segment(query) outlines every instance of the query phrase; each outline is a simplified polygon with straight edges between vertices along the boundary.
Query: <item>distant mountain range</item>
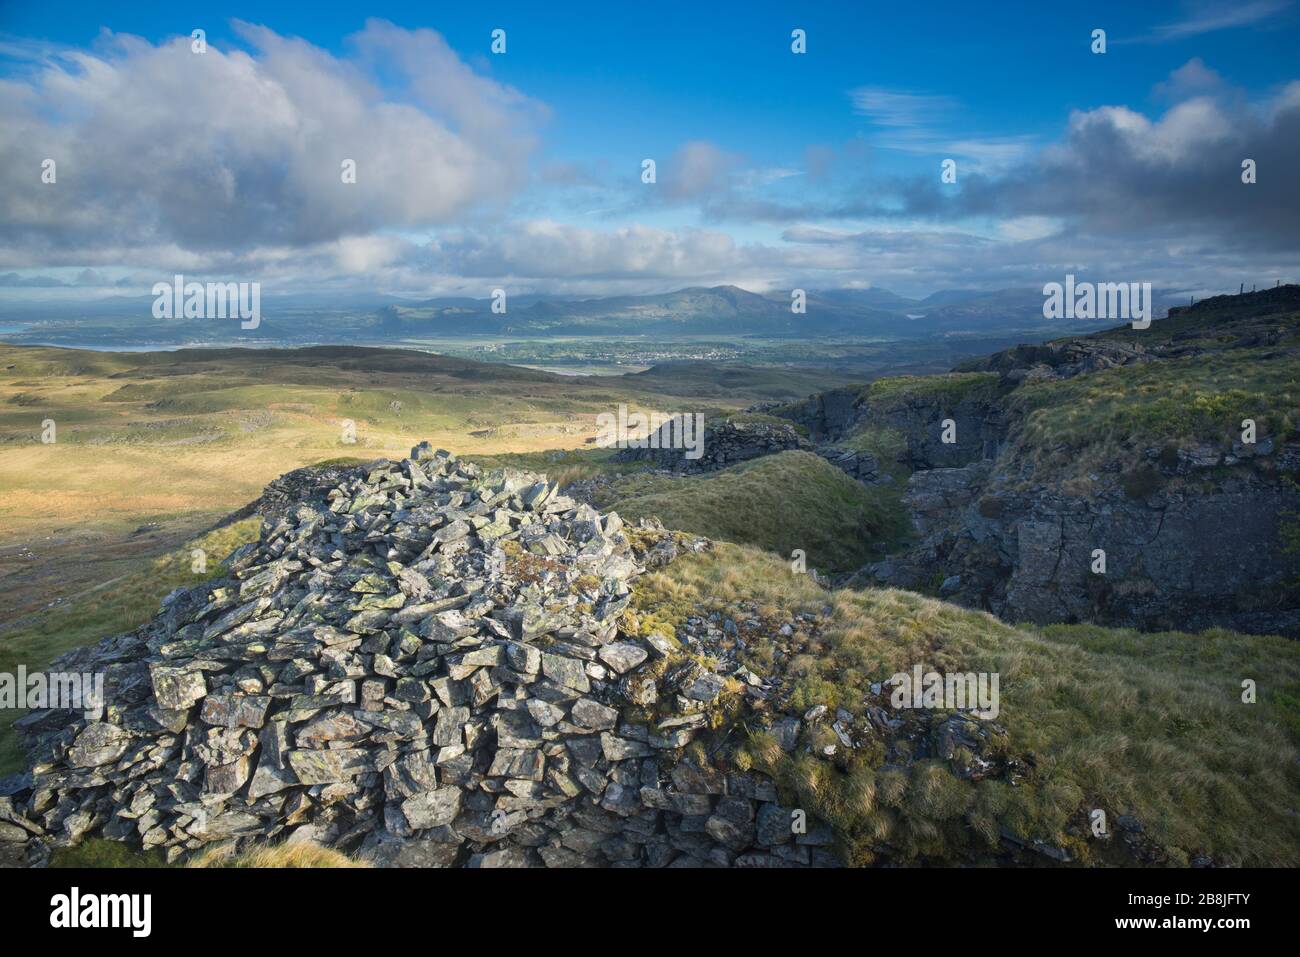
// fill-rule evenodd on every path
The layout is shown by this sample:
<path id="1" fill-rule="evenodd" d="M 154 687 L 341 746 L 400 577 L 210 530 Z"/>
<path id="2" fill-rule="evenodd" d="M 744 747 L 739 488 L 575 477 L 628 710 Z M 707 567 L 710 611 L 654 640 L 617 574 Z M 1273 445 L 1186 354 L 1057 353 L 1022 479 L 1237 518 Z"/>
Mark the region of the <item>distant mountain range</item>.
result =
<path id="1" fill-rule="evenodd" d="M 473 333 L 492 335 L 723 335 L 793 337 L 836 335 L 887 338 L 1059 328 L 1059 321 L 1042 318 L 1043 294 L 1036 289 L 1007 289 L 995 291 L 947 290 L 916 300 L 880 288 L 807 291 L 804 313 L 793 313 L 790 292 L 754 293 L 733 285 L 710 287 L 692 287 L 662 294 L 581 299 L 539 298 L 508 300 L 506 314 L 494 314 L 489 299 L 436 299 L 410 304 L 390 303 L 378 312 L 382 330 L 400 336 L 423 335 L 452 336 Z M 1174 302 L 1160 302 L 1162 310 Z"/>
<path id="2" fill-rule="evenodd" d="M 804 312 L 794 313 L 790 291 L 755 293 L 733 285 L 688 288 L 660 294 L 579 299 L 531 295 L 507 297 L 505 313 L 494 312 L 491 298 L 446 297 L 419 301 L 379 295 L 265 295 L 262 300 L 262 324 L 255 336 L 239 336 L 237 327 L 218 320 L 156 320 L 148 297 L 117 297 L 80 304 L 33 303 L 0 305 L 0 337 L 10 340 L 80 343 L 95 341 L 196 343 L 243 340 L 267 342 L 397 342 L 427 338 L 595 336 L 839 337 L 899 339 L 1022 333 L 1037 338 L 1080 331 L 1042 317 L 1043 295 L 1038 289 L 944 290 L 917 300 L 879 288 L 807 291 Z M 1182 302 L 1156 292 L 1156 315 Z"/>

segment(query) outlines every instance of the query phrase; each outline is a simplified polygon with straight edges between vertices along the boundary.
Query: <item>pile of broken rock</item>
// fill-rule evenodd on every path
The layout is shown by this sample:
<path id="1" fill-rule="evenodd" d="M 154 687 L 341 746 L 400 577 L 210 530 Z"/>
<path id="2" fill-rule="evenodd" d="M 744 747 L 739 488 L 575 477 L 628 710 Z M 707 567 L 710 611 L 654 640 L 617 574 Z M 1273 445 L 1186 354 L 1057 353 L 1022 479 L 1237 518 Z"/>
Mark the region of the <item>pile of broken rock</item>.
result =
<path id="1" fill-rule="evenodd" d="M 760 774 L 718 771 L 687 747 L 705 727 L 728 677 L 670 665 L 678 651 L 667 637 L 624 635 L 619 628 L 634 576 L 678 549 L 708 546 L 655 528 L 624 529 L 621 519 L 567 499 L 543 476 L 508 469 L 485 472 L 423 442 L 402 462 L 382 461 L 349 473 L 325 495 L 267 513 L 259 541 L 240 548 L 225 562 L 225 577 L 173 593 L 148 625 L 63 656 L 55 670 L 105 673 L 107 709 L 98 720 L 67 711 L 33 712 L 18 723 L 31 756 L 31 773 L 0 788 L 0 814 L 9 846 L 22 845 L 27 863 L 41 863 L 53 848 L 98 835 L 160 849 L 173 861 L 211 842 L 314 841 L 382 865 L 557 866 L 788 866 L 833 864 L 830 831 L 814 822 L 796 830 L 771 781 Z"/>

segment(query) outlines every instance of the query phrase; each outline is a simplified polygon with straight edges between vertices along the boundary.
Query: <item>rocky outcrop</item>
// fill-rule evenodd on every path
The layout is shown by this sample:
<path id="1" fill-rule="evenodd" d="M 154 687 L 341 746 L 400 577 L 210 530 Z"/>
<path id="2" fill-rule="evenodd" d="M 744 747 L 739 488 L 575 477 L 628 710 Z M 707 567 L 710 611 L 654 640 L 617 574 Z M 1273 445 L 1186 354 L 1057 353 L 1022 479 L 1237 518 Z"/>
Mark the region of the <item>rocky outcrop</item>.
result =
<path id="1" fill-rule="evenodd" d="M 855 580 L 937 591 L 940 596 L 993 612 L 1011 621 L 1084 621 L 1148 629 L 1226 627 L 1243 631 L 1300 635 L 1297 556 L 1283 542 L 1285 523 L 1297 524 L 1300 453 L 1292 432 L 1229 445 L 1170 438 L 1161 448 L 1123 448 L 1086 470 L 1059 466 L 1051 479 L 1040 477 L 1034 449 L 1023 446 L 1022 417 L 1033 404 L 1002 400 L 1016 390 L 1041 388 L 1033 380 L 1070 379 L 1128 367 L 1252 349 L 1243 365 L 1295 362 L 1293 340 L 1300 314 L 1300 287 L 1292 286 L 1236 297 L 1218 297 L 1178 310 L 1143 334 L 1121 329 L 1036 345 L 1022 345 L 958 367 L 965 373 L 997 373 L 997 387 L 954 391 L 942 384 L 864 390 L 855 403 L 850 428 L 885 427 L 900 431 L 907 445 L 903 460 L 913 471 L 904 496 L 918 538 L 914 548 L 859 573 Z M 958 442 L 944 444 L 937 423 L 942 417 L 953 421 Z M 1089 449 L 1051 450 L 1059 462 L 1067 450 L 1080 455 Z M 1128 445 L 1128 436 L 1111 436 L 1117 449 Z"/>
<path id="2" fill-rule="evenodd" d="M 878 460 L 869 452 L 832 445 L 822 445 L 814 450 L 817 454 L 853 478 L 866 484 L 874 484 L 880 482 L 887 482 L 891 480 L 889 476 L 881 474 Z"/>
<path id="3" fill-rule="evenodd" d="M 863 425 L 889 429 L 903 434 L 907 451 L 900 461 L 912 470 L 959 467 L 995 457 L 1008 429 L 1000 405 L 984 397 L 953 398 L 943 395 L 920 394 L 901 397 L 892 401 L 865 404 Z"/>
<path id="4" fill-rule="evenodd" d="M 991 611 L 1010 621 L 1089 622 L 1147 629 L 1199 630 L 1219 626 L 1247 632 L 1300 635 L 1300 598 L 1294 587 L 1295 568 L 1280 559 L 1279 516 L 1300 511 L 1300 492 L 1276 479 L 1276 471 L 1300 468 L 1300 444 L 1289 444 L 1275 454 L 1266 440 L 1246 457 L 1205 447 L 1193 448 L 1172 459 L 1151 448 L 1149 488 L 1110 489 L 1090 496 L 1072 496 L 1053 486 L 1014 487 L 1001 482 L 992 463 L 982 462 L 962 468 L 921 471 L 911 476 L 904 499 L 911 510 L 920 543 L 904 556 L 870 566 L 865 580 L 912 589 L 938 583 L 940 596 Z"/>
<path id="5" fill-rule="evenodd" d="M 956 366 L 958 371 L 995 371 L 1012 384 L 1034 379 L 1067 379 L 1112 368 L 1169 359 L 1195 357 L 1214 351 L 1278 346 L 1291 336 L 1295 313 L 1300 310 L 1300 285 L 1293 284 L 1246 294 L 1210 297 L 1191 306 L 1170 308 L 1167 319 L 1158 321 L 1149 332 L 1133 333 L 1125 327 L 1103 331 L 1095 335 L 1063 339 L 1037 344 L 1019 345 L 984 358 L 969 360 Z"/>
<path id="6" fill-rule="evenodd" d="M 1141 344 L 1124 341 L 1072 339 L 1038 344 L 1020 345 L 983 359 L 973 360 L 959 367 L 965 371 L 996 372 L 1014 383 L 1037 378 L 1065 379 L 1114 367 L 1153 361 L 1153 355 Z"/>
<path id="7" fill-rule="evenodd" d="M 809 397 L 806 401 L 774 409 L 770 412 L 805 426 L 818 442 L 831 445 L 855 433 L 871 428 L 895 431 L 903 437 L 907 449 L 900 462 L 912 469 L 959 467 L 978 460 L 995 457 L 1008 429 L 1000 403 L 986 391 L 904 391 L 874 399 L 866 388 L 834 390 Z"/>
<path id="8" fill-rule="evenodd" d="M 815 442 L 833 441 L 850 433 L 860 420 L 861 387 L 849 386 L 814 394 L 801 401 L 787 404 L 767 403 L 751 407 L 751 411 L 760 411 L 789 419 L 805 427 Z"/>
<path id="9" fill-rule="evenodd" d="M 30 775 L 3 783 L 0 841 L 35 863 L 51 848 L 98 835 L 162 849 L 171 861 L 214 841 L 308 840 L 353 852 L 380 865 L 549 866 L 801 866 L 834 864 L 831 831 L 814 820 L 800 828 L 764 775 L 716 766 L 690 744 L 711 734 L 722 711 L 766 701 L 780 689 L 737 664 L 723 631 L 699 618 L 679 637 L 621 630 L 632 582 L 642 570 L 708 544 L 649 525 L 629 531 L 617 516 L 574 503 L 539 475 L 509 470 L 488 473 L 421 445 L 407 459 L 354 469 L 321 495 L 325 482 L 300 482 L 305 499 L 294 506 L 270 500 L 260 539 L 230 556 L 224 578 L 172 594 L 147 626 L 65 655 L 53 670 L 105 673 L 107 710 L 94 717 L 68 711 L 34 711 L 18 723 L 31 755 Z M 755 729 L 774 725 L 794 748 L 801 720 L 767 712 L 749 717 Z M 833 718 L 843 746 L 857 746 L 854 717 Z"/>
<path id="10" fill-rule="evenodd" d="M 734 423 L 726 421 L 706 424 L 698 458 L 688 457 L 689 449 L 674 446 L 675 425 L 665 425 L 653 439 L 653 447 L 629 447 L 618 452 L 615 459 L 626 462 L 646 462 L 658 469 L 680 473 L 695 473 L 719 470 L 742 462 L 788 450 L 811 450 L 812 445 L 791 426 L 762 423 Z"/>

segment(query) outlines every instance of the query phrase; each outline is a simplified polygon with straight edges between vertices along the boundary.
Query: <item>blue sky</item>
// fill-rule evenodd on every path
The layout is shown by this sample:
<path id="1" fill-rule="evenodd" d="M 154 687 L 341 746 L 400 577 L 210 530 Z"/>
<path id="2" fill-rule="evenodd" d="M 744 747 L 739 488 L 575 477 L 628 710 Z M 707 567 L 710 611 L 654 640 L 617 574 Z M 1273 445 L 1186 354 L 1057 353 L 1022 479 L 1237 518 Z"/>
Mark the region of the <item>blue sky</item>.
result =
<path id="1" fill-rule="evenodd" d="M 819 4 L 369 4 L 361 8 L 316 4 L 0 4 L 0 186 L 0 295 L 28 298 L 130 291 L 175 268 L 215 277 L 258 278 L 286 289 L 354 288 L 413 295 L 479 293 L 505 282 L 517 290 L 593 294 L 731 282 L 754 288 L 882 285 L 908 294 L 955 286 L 1037 285 L 1068 269 L 1192 290 L 1297 273 L 1296 150 L 1300 120 L 1300 17 L 1292 0 L 1181 3 Z M 1247 156 L 1260 162 L 1259 182 L 1243 189 L 1238 164 Z M 358 183 L 340 185 L 334 172 L 345 157 L 357 159 Z M 807 54 L 791 53 L 791 29 L 807 31 Z M 956 160 L 957 184 L 940 183 L 942 160 Z M 641 183 L 642 159 L 658 163 L 658 183 Z M 506 54 L 489 52 L 494 28 L 506 30 Z M 193 28 L 207 31 L 202 58 L 189 48 Z M 57 183 L 40 182 L 43 160 L 58 163 Z M 1090 51 L 1093 29 L 1106 30 L 1106 54 Z"/>

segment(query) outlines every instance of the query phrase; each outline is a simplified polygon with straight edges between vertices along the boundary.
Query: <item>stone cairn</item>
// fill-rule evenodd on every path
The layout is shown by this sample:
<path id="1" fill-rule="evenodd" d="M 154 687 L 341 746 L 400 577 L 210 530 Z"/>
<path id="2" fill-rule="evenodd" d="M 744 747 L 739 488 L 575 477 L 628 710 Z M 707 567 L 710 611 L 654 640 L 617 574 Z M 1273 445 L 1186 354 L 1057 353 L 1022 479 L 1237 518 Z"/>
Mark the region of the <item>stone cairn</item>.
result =
<path id="1" fill-rule="evenodd" d="M 163 850 L 170 862 L 212 842 L 314 841 L 389 866 L 798 866 L 835 864 L 830 830 L 814 821 L 795 829 L 770 780 L 760 774 L 719 772 L 689 744 L 706 728 L 723 692 L 764 696 L 762 679 L 714 673 L 677 649 L 672 638 L 619 632 L 633 577 L 684 548 L 708 547 L 645 522 L 638 530 L 562 495 L 543 476 L 511 470 L 485 472 L 423 442 L 402 462 L 381 461 L 354 471 L 319 496 L 267 512 L 259 541 L 239 548 L 226 562 L 227 577 L 170 594 L 150 624 L 61 657 L 53 670 L 105 673 L 106 711 L 97 721 L 71 711 L 32 712 L 18 723 L 31 756 L 30 774 L 0 784 L 0 816 L 10 848 L 22 841 L 28 863 L 41 863 L 53 848 L 98 835 Z"/>

